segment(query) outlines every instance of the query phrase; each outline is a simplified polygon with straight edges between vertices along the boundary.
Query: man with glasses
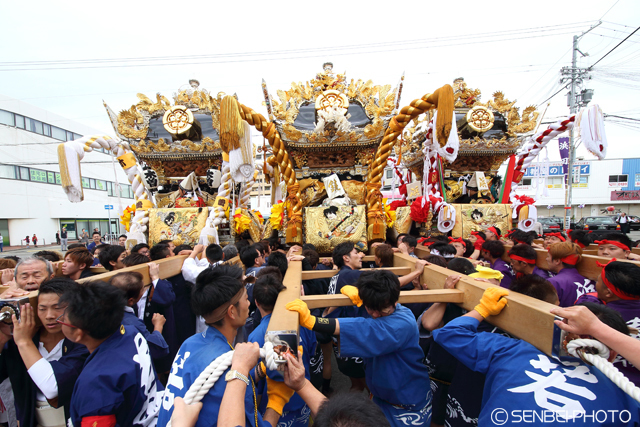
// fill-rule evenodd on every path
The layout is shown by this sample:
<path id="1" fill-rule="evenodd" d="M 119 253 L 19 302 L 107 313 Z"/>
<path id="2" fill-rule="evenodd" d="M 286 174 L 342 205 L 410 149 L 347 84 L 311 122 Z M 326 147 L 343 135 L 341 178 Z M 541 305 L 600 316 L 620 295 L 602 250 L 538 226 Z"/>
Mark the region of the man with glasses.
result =
<path id="1" fill-rule="evenodd" d="M 255 276 L 262 268 L 264 264 L 264 251 L 261 245 L 255 244 L 247 248 L 240 254 L 240 258 L 245 267 L 245 276 Z"/>
<path id="2" fill-rule="evenodd" d="M 60 297 L 60 305 L 66 307 L 64 314 L 57 320 L 62 326 L 62 331 L 69 340 L 86 346 L 90 354 L 87 359 L 83 370 L 76 382 L 71 400 L 70 425 L 79 426 L 88 425 L 97 427 L 110 426 L 144 426 L 153 425 L 159 409 L 160 399 L 158 392 L 156 374 L 151 362 L 148 345 L 142 334 L 133 327 L 122 325 L 125 303 L 125 298 L 121 290 L 104 282 L 94 282 L 83 285 L 74 284 Z"/>

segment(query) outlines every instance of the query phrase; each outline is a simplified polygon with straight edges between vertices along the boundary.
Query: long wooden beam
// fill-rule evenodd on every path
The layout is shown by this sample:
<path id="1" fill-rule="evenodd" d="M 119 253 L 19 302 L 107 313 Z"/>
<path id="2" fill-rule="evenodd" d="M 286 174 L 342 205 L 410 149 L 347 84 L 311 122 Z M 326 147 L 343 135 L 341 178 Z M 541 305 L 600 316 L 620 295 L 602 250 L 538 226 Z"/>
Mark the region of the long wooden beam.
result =
<path id="1" fill-rule="evenodd" d="M 559 330 L 554 324 L 555 317 L 550 312 L 554 305 L 520 294 L 513 292 L 508 296 L 508 304 L 499 316 L 488 316 L 487 321 L 511 334 L 528 342 L 548 355 L 557 354 L 559 350 Z M 477 305 L 485 290 L 492 285 L 435 265 L 427 265 L 421 279 L 430 289 L 443 289 L 446 278 L 450 275 L 458 275 L 462 276 L 457 284 L 456 288 L 464 293 L 464 302 L 458 304 L 463 308 L 470 311 Z M 406 255 L 395 253 L 394 258 L 394 266 L 408 266 L 415 263 L 415 259 Z"/>
<path id="2" fill-rule="evenodd" d="M 439 289 L 437 290 L 421 290 L 401 291 L 398 302 L 402 304 L 413 303 L 428 303 L 439 302 L 464 303 L 464 292 L 457 289 Z M 336 295 L 319 295 L 303 296 L 299 298 L 305 301 L 310 309 L 318 308 L 346 306 L 352 306 L 353 304 L 347 296 L 340 294 Z"/>
<path id="3" fill-rule="evenodd" d="M 596 280 L 601 273 L 602 267 L 598 266 L 598 263 L 606 264 L 610 259 L 593 255 L 586 254 L 582 256 L 582 260 L 576 266 L 578 272 L 583 276 L 592 280 Z M 546 250 L 535 248 L 538 258 L 536 264 L 539 268 L 546 270 L 549 269 L 546 259 L 548 253 Z M 428 248 L 419 244 L 415 251 L 416 255 L 422 258 L 426 258 L 430 252 Z M 505 246 L 505 252 L 502 257 L 503 260 L 510 263 L 510 259 L 508 253 L 512 246 Z M 633 263 L 640 266 L 640 262 L 629 260 L 617 260 L 620 261 Z"/>
<path id="4" fill-rule="evenodd" d="M 334 276 L 338 274 L 341 270 L 314 270 L 310 271 L 302 271 L 302 280 L 306 280 L 324 278 L 329 278 Z M 413 270 L 413 268 L 407 267 L 388 267 L 386 268 L 363 268 L 359 271 L 373 271 L 382 269 L 390 271 L 394 273 L 399 276 L 405 275 L 411 273 Z"/>
<path id="5" fill-rule="evenodd" d="M 113 276 L 122 272 L 137 272 L 143 275 L 143 281 L 145 285 L 151 283 L 151 280 L 149 276 L 149 268 L 146 263 L 100 274 L 76 281 L 79 283 L 85 283 L 93 281 L 108 281 Z M 159 275 L 162 280 L 176 275 L 181 272 L 183 262 L 187 258 L 186 254 L 181 256 L 176 256 L 154 261 L 152 261 L 160 265 Z"/>
<path id="6" fill-rule="evenodd" d="M 286 289 L 282 290 L 278 296 L 267 329 L 265 340 L 286 341 L 294 354 L 297 354 L 299 342 L 299 317 L 297 312 L 290 311 L 285 308 L 286 304 L 300 297 L 302 285 L 302 265 L 301 261 L 290 261 L 283 282 Z"/>
<path id="7" fill-rule="evenodd" d="M 362 259 L 363 262 L 371 262 L 375 261 L 375 256 L 373 255 L 365 255 Z M 333 261 L 332 257 L 320 257 L 319 260 L 319 262 L 328 261 Z"/>

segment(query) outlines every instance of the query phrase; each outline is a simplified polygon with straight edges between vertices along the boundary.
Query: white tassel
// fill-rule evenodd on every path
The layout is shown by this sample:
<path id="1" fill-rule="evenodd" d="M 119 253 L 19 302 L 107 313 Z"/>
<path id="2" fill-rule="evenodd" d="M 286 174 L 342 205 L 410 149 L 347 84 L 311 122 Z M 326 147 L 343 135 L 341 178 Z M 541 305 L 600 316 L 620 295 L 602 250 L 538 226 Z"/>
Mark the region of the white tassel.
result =
<path id="1" fill-rule="evenodd" d="M 579 112 L 576 118 L 576 126 L 578 130 L 578 134 L 588 151 L 595 155 L 600 160 L 605 159 L 608 145 L 604 127 L 604 116 L 602 111 L 599 106 L 595 104 Z"/>

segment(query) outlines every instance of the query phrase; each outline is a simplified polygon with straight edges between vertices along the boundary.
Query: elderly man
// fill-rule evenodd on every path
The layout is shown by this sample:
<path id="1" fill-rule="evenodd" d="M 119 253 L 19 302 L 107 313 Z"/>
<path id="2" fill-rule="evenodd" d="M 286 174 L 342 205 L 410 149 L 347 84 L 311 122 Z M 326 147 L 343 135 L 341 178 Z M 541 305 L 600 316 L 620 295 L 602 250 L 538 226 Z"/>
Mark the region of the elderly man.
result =
<path id="1" fill-rule="evenodd" d="M 38 290 L 41 284 L 45 281 L 54 277 L 55 275 L 52 264 L 48 261 L 40 257 L 32 256 L 20 260 L 15 268 L 13 281 L 6 283 L 11 288 L 18 288 L 27 291 L 31 291 Z"/>

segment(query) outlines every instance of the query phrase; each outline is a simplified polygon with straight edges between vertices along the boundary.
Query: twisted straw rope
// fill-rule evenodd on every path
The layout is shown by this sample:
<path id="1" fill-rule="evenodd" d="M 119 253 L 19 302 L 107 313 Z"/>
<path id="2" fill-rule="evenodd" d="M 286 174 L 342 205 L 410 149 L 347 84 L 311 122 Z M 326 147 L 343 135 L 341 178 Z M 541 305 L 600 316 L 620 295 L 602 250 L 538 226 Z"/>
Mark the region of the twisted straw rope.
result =
<path id="1" fill-rule="evenodd" d="M 301 217 L 302 202 L 300 198 L 299 186 L 296 178 L 294 169 L 288 153 L 273 122 L 268 122 L 262 115 L 247 107 L 239 103 L 241 117 L 258 130 L 262 132 L 263 136 L 268 140 L 279 166 L 282 175 L 287 186 L 289 197 L 291 201 L 292 211 L 289 216 L 291 223 L 292 216 L 295 220 Z"/>
<path id="2" fill-rule="evenodd" d="M 640 389 L 620 372 L 612 363 L 607 360 L 610 354 L 609 349 L 603 344 L 598 341 L 590 339 L 574 339 L 567 344 L 567 349 L 568 353 L 575 357 L 578 357 L 593 365 L 612 381 L 617 386 L 637 401 L 640 401 Z M 598 354 L 590 354 L 583 350 L 588 347 L 598 350 Z"/>
<path id="3" fill-rule="evenodd" d="M 222 374 L 231 366 L 234 350 L 230 350 L 217 358 L 210 363 L 189 388 L 184 397 L 185 404 L 190 405 L 201 401 L 204 397 L 215 384 Z M 273 349 L 273 344 L 270 342 L 265 342 L 264 346 L 260 350 L 260 356 L 265 362 L 266 367 L 270 370 L 277 370 L 278 366 L 275 360 L 276 355 Z M 171 427 L 173 416 L 167 424 L 167 427 Z"/>
<path id="4" fill-rule="evenodd" d="M 71 142 L 83 143 L 85 152 L 90 152 L 94 149 L 104 148 L 111 152 L 116 151 L 116 157 L 132 152 L 126 143 L 117 139 L 113 139 L 105 135 L 96 135 L 92 136 L 87 136 Z M 139 169 L 137 161 L 134 165 L 124 170 L 131 185 L 135 198 L 136 205 L 139 201 L 146 200 L 151 200 L 150 195 L 144 184 L 144 179 L 141 175 Z M 137 209 L 131 224 L 131 232 L 135 231 L 139 231 L 143 233 L 147 230 L 148 216 L 148 211 Z"/>
<path id="5" fill-rule="evenodd" d="M 396 140 L 411 120 L 423 113 L 437 106 L 439 93 L 449 85 L 446 85 L 436 90 L 433 94 L 427 94 L 422 97 L 411 102 L 409 106 L 405 106 L 401 110 L 391 121 L 378 148 L 374 159 L 369 169 L 367 181 L 367 192 L 366 199 L 368 212 L 376 213 L 381 211 L 382 198 L 380 193 L 381 181 L 382 176 L 387 163 L 387 159 L 394 145 Z"/>
<path id="6" fill-rule="evenodd" d="M 221 173 L 221 183 L 218 189 L 218 196 L 226 199 L 230 199 L 230 193 L 232 184 L 231 179 L 230 166 L 228 162 L 223 162 Z M 216 204 L 209 217 L 212 221 L 212 225 L 216 227 L 222 223 L 226 218 L 224 209 Z"/>

